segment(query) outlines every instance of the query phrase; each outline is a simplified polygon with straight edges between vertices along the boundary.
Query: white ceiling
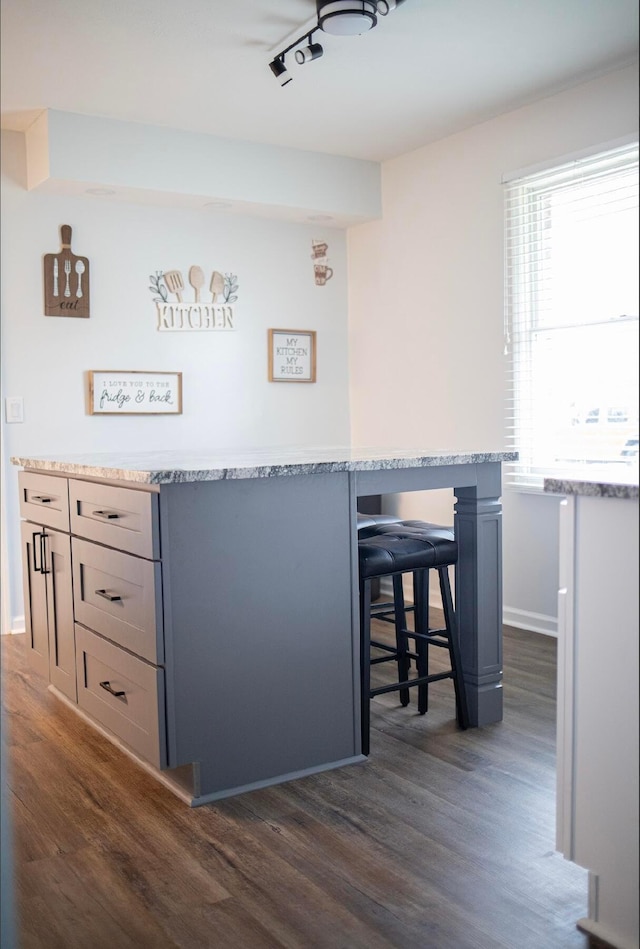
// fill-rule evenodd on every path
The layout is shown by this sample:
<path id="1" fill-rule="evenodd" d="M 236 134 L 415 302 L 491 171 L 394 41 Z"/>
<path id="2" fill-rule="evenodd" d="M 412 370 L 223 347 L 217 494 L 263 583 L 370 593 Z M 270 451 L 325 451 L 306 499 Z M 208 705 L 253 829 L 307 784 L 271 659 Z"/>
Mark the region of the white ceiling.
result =
<path id="1" fill-rule="evenodd" d="M 219 136 L 381 161 L 638 59 L 638 0 L 407 0 L 366 35 L 351 37 L 314 36 L 325 45 L 324 58 L 300 67 L 288 56 L 287 60 L 294 81 L 281 88 L 268 69 L 269 60 L 315 19 L 315 0 L 2 0 L 2 55 L 1 98 L 2 128 L 23 130 L 43 108 L 56 109 L 210 133 Z"/>

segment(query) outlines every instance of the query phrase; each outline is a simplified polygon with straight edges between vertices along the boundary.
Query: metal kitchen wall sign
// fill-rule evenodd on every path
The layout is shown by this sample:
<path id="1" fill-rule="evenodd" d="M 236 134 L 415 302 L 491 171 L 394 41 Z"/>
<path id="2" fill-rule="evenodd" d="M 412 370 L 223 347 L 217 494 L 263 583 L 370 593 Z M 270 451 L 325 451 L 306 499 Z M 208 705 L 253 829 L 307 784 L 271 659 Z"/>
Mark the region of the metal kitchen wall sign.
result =
<path id="1" fill-rule="evenodd" d="M 325 241 L 313 239 L 312 242 L 312 252 L 311 257 L 313 262 L 314 274 L 314 281 L 317 286 L 324 286 L 332 278 L 334 271 L 328 264 L 328 245 Z"/>
<path id="2" fill-rule="evenodd" d="M 71 240 L 72 228 L 68 225 L 62 225 L 60 229 L 62 246 L 58 253 L 44 255 L 44 311 L 46 316 L 59 316 L 88 318 L 90 314 L 89 262 L 87 258 L 77 256 L 71 252 Z"/>
<path id="3" fill-rule="evenodd" d="M 224 274 L 214 270 L 211 275 L 206 289 L 206 277 L 201 267 L 194 265 L 188 270 L 188 280 L 191 290 L 185 291 L 193 296 L 193 302 L 184 301 L 185 284 L 182 272 L 178 270 L 158 271 L 149 278 L 150 284 L 149 288 L 154 296 L 158 318 L 157 327 L 158 331 L 231 331 L 235 329 L 233 304 L 237 299 L 238 282 L 235 274 L 228 273 Z M 203 294 L 208 295 L 209 299 L 203 300 Z"/>

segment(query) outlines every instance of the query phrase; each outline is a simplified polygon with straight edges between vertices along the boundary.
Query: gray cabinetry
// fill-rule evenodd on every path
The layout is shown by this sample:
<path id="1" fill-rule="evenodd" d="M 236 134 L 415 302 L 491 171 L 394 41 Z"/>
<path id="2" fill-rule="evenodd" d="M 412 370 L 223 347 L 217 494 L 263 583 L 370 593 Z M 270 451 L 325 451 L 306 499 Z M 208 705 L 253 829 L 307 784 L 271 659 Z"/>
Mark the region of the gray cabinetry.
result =
<path id="1" fill-rule="evenodd" d="M 166 485 L 152 490 L 77 478 L 52 477 L 49 486 L 31 471 L 20 475 L 31 485 L 22 510 L 26 518 L 55 503 L 57 518 L 67 517 L 67 535 L 44 528 L 30 520 L 23 523 L 25 575 L 34 663 L 57 691 L 76 700 L 79 711 L 121 748 L 156 769 L 156 776 L 193 805 L 358 759 L 358 662 L 352 630 L 356 611 L 350 538 L 353 501 L 348 474 Z M 52 640 L 46 582 L 38 571 L 44 551 L 56 550 L 65 543 L 68 587 L 63 624 L 69 648 L 63 653 L 74 695 L 51 666 Z"/>
<path id="2" fill-rule="evenodd" d="M 160 553 L 157 493 L 71 478 L 69 484 L 72 562 L 73 566 L 73 608 L 76 626 L 76 657 L 79 707 L 126 748 L 158 768 L 167 768 L 162 583 L 162 564 L 156 559 Z"/>
<path id="3" fill-rule="evenodd" d="M 166 768 L 166 743 L 164 705 L 164 670 L 142 660 L 78 624 L 76 630 L 78 697 L 79 706 L 132 750 L 158 768 Z"/>
<path id="4" fill-rule="evenodd" d="M 357 499 L 367 496 L 453 487 L 456 495 L 455 521 L 460 553 L 456 577 L 464 674 L 473 725 L 487 724 L 501 719 L 501 563 L 500 462 L 514 459 L 499 453 L 357 456 L 320 452 L 217 456 L 164 452 L 132 456 L 79 456 L 74 460 L 12 459 L 27 468 L 21 479 L 21 512 L 30 525 L 25 528 L 25 576 L 34 660 L 55 681 L 49 667 L 51 633 L 49 606 L 58 596 L 38 587 L 41 544 L 47 557 L 54 531 L 62 532 L 71 551 L 73 610 L 64 627 L 75 646 L 79 712 L 193 806 L 362 760 L 360 737 L 360 659 L 358 625 Z"/>
<path id="5" fill-rule="evenodd" d="M 158 497 L 150 492 L 26 471 L 19 474 L 22 542 L 26 632 L 32 665 L 58 691 L 76 704 L 120 743 L 158 768 L 167 767 L 166 747 L 163 620 L 161 563 L 151 558 L 159 556 Z"/>
<path id="6" fill-rule="evenodd" d="M 161 567 L 160 563 L 149 561 L 87 541 L 73 537 L 72 548 L 74 587 L 74 609 L 76 621 L 150 662 L 162 664 L 164 660 Z"/>
<path id="7" fill-rule="evenodd" d="M 50 522 L 68 527 L 67 483 L 65 479 L 22 473 L 20 477 L 21 509 L 31 517 L 39 517 L 39 522 L 23 521 L 21 527 L 25 613 L 25 627 L 30 655 L 33 667 L 74 703 L 77 699 L 70 535 L 62 531 L 50 529 Z"/>
<path id="8" fill-rule="evenodd" d="M 152 560 L 160 558 L 160 535 L 158 527 L 158 515 L 157 494 L 129 488 L 73 479 L 69 483 L 69 499 L 71 530 L 72 534 L 141 557 Z"/>

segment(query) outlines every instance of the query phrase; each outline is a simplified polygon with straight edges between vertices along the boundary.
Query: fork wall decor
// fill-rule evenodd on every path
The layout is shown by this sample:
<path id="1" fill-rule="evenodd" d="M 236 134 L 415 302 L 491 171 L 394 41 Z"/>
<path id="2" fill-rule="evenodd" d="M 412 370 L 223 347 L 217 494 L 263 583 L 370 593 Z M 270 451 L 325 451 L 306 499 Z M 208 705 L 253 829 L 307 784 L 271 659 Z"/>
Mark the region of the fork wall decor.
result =
<path id="1" fill-rule="evenodd" d="M 149 277 L 150 283 L 149 288 L 156 304 L 157 316 L 157 330 L 162 331 L 230 331 L 235 329 L 233 304 L 237 299 L 238 281 L 235 274 L 212 271 L 207 288 L 205 274 L 201 267 L 193 265 L 188 270 L 188 282 L 191 288 L 186 291 L 193 297 L 193 303 L 182 299 L 185 292 L 185 282 L 181 270 L 158 271 Z"/>
<path id="2" fill-rule="evenodd" d="M 70 225 L 62 225 L 60 229 L 62 249 L 57 253 L 44 255 L 44 311 L 46 316 L 60 316 L 89 318 L 90 314 L 89 260 L 85 257 L 76 256 L 71 250 L 71 241 L 72 229 Z"/>

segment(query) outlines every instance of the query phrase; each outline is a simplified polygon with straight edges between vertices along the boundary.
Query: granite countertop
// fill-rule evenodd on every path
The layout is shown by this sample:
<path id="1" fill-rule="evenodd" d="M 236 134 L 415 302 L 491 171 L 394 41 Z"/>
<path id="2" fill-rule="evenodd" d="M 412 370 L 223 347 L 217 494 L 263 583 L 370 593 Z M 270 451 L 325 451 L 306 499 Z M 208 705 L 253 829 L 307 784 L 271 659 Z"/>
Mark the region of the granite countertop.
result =
<path id="1" fill-rule="evenodd" d="M 240 479 L 346 471 L 357 471 L 494 462 L 517 461 L 517 453 L 500 451 L 478 452 L 454 452 L 442 450 L 382 449 L 347 447 L 325 447 L 311 449 L 297 448 L 203 452 L 174 450 L 168 451 L 123 453 L 113 452 L 97 452 L 41 457 L 11 457 L 13 465 L 44 472 L 55 472 L 148 484 L 176 483 Z"/>
<path id="2" fill-rule="evenodd" d="M 632 499 L 638 499 L 638 468 L 634 467 L 629 473 L 613 475 L 609 472 L 598 472 L 591 478 L 585 478 L 575 479 L 567 477 L 549 477 L 544 479 L 544 491 L 548 493 L 597 497 Z"/>

